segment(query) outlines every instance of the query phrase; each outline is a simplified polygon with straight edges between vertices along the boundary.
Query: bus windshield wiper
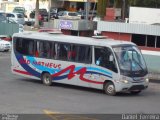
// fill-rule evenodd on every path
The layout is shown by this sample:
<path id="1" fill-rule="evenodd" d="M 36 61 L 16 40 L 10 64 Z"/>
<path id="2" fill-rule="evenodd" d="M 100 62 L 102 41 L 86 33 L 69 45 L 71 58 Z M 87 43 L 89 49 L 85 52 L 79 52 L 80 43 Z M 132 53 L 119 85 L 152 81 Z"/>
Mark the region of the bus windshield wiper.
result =
<path id="1" fill-rule="evenodd" d="M 133 58 L 133 61 L 139 66 L 142 71 L 144 70 L 142 66 Z"/>

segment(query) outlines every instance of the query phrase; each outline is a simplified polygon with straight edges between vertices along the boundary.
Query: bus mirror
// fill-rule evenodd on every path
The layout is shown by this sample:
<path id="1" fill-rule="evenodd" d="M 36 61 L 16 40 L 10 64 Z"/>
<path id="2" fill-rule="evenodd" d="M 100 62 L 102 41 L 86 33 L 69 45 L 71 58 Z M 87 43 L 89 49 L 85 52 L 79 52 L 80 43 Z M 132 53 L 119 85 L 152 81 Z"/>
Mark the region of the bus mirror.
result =
<path id="1" fill-rule="evenodd" d="M 113 60 L 113 55 L 110 55 L 109 57 L 109 61 L 112 62 Z"/>

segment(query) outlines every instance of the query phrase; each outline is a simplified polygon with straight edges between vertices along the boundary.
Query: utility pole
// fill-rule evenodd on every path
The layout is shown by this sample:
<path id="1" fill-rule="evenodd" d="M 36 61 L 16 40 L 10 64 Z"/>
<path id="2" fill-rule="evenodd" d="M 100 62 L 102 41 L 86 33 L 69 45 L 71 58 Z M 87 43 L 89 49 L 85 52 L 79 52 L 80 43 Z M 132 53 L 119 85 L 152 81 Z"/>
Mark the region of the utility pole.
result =
<path id="1" fill-rule="evenodd" d="M 125 10 L 126 6 L 126 2 L 127 1 L 123 0 L 122 13 L 122 20 L 125 20 L 125 12 L 126 8 Z"/>
<path id="2" fill-rule="evenodd" d="M 48 3 L 48 24 L 50 20 L 50 12 L 51 4 L 51 0 L 49 0 Z"/>
<path id="3" fill-rule="evenodd" d="M 85 2 L 85 19 L 88 20 L 89 8 L 90 4 L 88 0 Z"/>

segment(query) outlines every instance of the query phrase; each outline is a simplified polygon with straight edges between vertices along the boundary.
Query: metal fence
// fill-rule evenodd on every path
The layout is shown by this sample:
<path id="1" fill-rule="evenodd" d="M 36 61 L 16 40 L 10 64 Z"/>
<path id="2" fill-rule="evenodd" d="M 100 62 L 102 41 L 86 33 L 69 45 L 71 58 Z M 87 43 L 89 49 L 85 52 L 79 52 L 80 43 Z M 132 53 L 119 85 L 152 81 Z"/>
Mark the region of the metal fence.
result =
<path id="1" fill-rule="evenodd" d="M 11 35 L 12 37 L 13 33 L 18 33 L 19 31 L 19 25 L 18 24 L 8 23 L 0 23 L 0 35 Z"/>

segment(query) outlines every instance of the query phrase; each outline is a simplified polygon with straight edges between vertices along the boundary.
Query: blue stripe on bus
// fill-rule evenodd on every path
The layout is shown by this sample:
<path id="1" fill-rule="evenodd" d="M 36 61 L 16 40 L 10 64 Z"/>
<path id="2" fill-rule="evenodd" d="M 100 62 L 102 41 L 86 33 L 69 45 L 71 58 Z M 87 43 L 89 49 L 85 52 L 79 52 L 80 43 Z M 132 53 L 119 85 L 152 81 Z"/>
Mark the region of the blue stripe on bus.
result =
<path id="1" fill-rule="evenodd" d="M 53 80 L 59 80 L 66 79 L 68 77 L 68 73 L 67 75 L 58 76 L 53 78 Z M 110 76 L 96 72 L 88 71 L 87 70 L 86 74 L 95 74 L 102 75 L 107 77 L 112 78 L 112 76 Z"/>
<path id="2" fill-rule="evenodd" d="M 30 60 L 30 62 L 32 65 L 33 66 L 37 69 L 41 71 L 47 71 L 51 74 L 53 74 L 58 71 L 59 71 L 59 69 L 51 68 L 45 67 L 47 66 L 38 65 L 34 64 L 34 62 L 38 62 L 34 59 L 34 57 L 27 56 L 26 58 L 29 60 Z"/>
<path id="3" fill-rule="evenodd" d="M 68 74 L 66 75 L 55 77 L 54 76 L 53 80 L 59 80 L 66 79 L 68 76 Z"/>
<path id="4" fill-rule="evenodd" d="M 87 71 L 86 73 L 95 74 L 97 74 L 102 75 L 107 77 L 112 78 L 112 73 L 108 72 L 109 71 L 102 70 L 98 68 L 92 67 L 87 67 Z M 33 58 L 35 57 L 29 57 L 28 55 L 27 59 L 31 61 L 29 62 L 37 69 L 43 71 L 47 71 L 51 73 L 52 74 L 54 74 L 56 71 L 56 73 L 62 70 L 59 69 L 51 68 L 44 67 L 46 66 L 41 66 L 33 64 L 33 61 L 37 61 Z M 30 67 L 29 65 L 25 64 L 21 64 L 24 69 L 31 74 L 35 76 L 40 78 L 41 74 L 41 73 L 38 72 Z M 61 76 L 53 78 L 54 80 L 58 80 L 66 78 L 68 75 L 64 75 L 62 76 Z M 24 59 L 22 55 L 21 54 L 17 54 L 19 55 L 16 55 L 17 60 L 19 61 L 20 59 Z M 82 68 L 84 67 L 76 67 L 74 71 L 75 72 L 81 69 Z M 67 74 L 71 71 L 66 71 L 65 74 L 67 73 Z M 88 71 L 89 70 L 94 70 L 92 71 Z M 94 71 L 98 71 L 99 72 L 94 72 Z M 102 73 L 99 73 L 100 72 Z"/>
<path id="5" fill-rule="evenodd" d="M 40 79 L 41 75 L 41 74 L 33 69 L 29 66 L 27 65 L 29 64 L 24 64 L 18 63 L 28 72 L 34 76 L 39 77 Z M 21 54 L 17 54 L 19 55 L 16 55 L 16 57 L 19 63 L 20 59 L 21 60 L 24 60 L 23 56 Z"/>
<path id="6" fill-rule="evenodd" d="M 99 69 L 100 68 L 91 67 L 87 67 L 87 70 L 92 71 L 98 71 L 106 75 L 106 74 L 110 76 L 112 76 L 112 73 L 105 70 Z"/>
<path id="7" fill-rule="evenodd" d="M 89 71 L 85 72 L 88 74 L 94 74 L 101 75 L 111 78 L 113 77 L 111 76 L 97 72 Z"/>

